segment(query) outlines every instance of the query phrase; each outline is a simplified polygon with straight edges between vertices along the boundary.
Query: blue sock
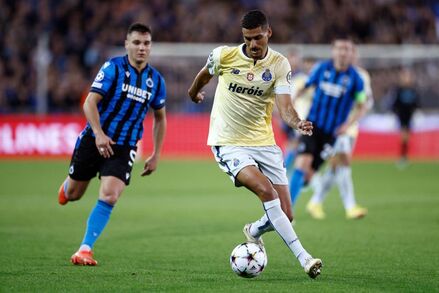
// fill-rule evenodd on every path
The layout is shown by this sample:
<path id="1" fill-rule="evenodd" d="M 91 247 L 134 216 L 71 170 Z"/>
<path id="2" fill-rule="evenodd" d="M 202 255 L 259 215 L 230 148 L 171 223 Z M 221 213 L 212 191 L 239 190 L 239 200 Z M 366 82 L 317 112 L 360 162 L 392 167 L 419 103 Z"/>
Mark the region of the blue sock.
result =
<path id="1" fill-rule="evenodd" d="M 290 185 L 290 193 L 292 205 L 295 205 L 295 203 L 299 195 L 304 182 L 304 173 L 303 171 L 299 169 L 295 169 L 291 178 Z"/>
<path id="2" fill-rule="evenodd" d="M 288 171 L 294 161 L 296 155 L 296 151 L 291 151 L 291 150 L 287 152 L 285 158 L 285 166 Z"/>
<path id="3" fill-rule="evenodd" d="M 98 200 L 97 204 L 91 212 L 87 222 L 87 226 L 83 241 L 82 241 L 81 245 L 88 245 L 91 249 L 98 238 L 108 222 L 113 208 L 113 206 L 101 200 Z"/>

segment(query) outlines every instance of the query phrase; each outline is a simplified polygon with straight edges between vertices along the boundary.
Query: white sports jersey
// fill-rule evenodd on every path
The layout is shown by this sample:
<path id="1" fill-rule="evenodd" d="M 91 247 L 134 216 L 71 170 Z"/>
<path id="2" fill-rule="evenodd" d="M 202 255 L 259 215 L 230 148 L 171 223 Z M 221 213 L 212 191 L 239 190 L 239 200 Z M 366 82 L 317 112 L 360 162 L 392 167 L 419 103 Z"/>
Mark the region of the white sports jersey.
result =
<path id="1" fill-rule="evenodd" d="M 281 54 L 269 48 L 266 56 L 261 60 L 255 61 L 244 54 L 244 44 L 233 47 L 222 46 L 214 49 L 208 59 L 206 66 L 211 74 L 218 76 L 218 84 L 216 90 L 211 114 L 208 141 L 208 145 L 215 146 L 233 145 L 238 146 L 264 146 L 275 145 L 275 141 L 272 126 L 272 116 L 275 94 L 290 94 L 291 70 L 288 60 Z"/>

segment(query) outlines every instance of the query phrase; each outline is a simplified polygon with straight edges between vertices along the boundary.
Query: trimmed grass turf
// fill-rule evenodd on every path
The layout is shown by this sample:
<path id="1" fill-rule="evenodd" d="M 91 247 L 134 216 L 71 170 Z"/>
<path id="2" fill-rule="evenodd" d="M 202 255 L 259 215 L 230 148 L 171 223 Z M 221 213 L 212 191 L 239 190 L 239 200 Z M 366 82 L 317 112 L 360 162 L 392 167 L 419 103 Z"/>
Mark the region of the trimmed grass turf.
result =
<path id="1" fill-rule="evenodd" d="M 303 209 L 311 193 L 304 193 L 299 199 L 296 211 L 297 222 L 295 228 L 304 246 L 314 255 L 322 258 L 324 262 L 323 274 L 316 280 L 310 280 L 277 235 L 273 233 L 264 236 L 269 259 L 267 269 L 257 279 L 242 279 L 234 275 L 229 266 L 229 254 L 236 245 L 244 241 L 241 229 L 244 224 L 261 216 L 262 208 L 258 200 L 244 188 L 235 189 L 227 176 L 221 172 L 213 161 L 162 161 L 155 175 L 145 178 L 140 177 L 141 163 L 135 166 L 131 185 L 125 191 L 113 214 L 108 226 L 95 246 L 95 255 L 100 265 L 96 267 L 77 267 L 69 264 L 69 258 L 81 241 L 88 215 L 97 198 L 98 180 L 93 181 L 85 197 L 80 201 L 62 207 L 57 204 L 56 197 L 57 190 L 67 171 L 67 161 L 0 161 L 0 292 L 42 291 L 173 292 L 302 292 L 306 291 L 335 292 L 439 292 L 439 163 L 414 163 L 401 172 L 391 162 L 354 162 L 353 171 L 358 201 L 369 208 L 369 215 L 363 220 L 347 222 L 336 190 L 331 191 L 326 205 L 327 221 L 313 221 Z"/>

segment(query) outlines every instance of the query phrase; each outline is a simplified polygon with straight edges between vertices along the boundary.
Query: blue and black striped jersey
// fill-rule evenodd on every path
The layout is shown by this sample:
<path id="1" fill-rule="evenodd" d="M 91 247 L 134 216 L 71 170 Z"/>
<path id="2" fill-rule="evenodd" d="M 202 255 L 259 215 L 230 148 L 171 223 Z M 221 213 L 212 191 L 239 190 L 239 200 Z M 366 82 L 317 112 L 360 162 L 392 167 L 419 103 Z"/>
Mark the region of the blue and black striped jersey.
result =
<path id="1" fill-rule="evenodd" d="M 314 126 L 320 128 L 323 132 L 334 135 L 337 128 L 346 121 L 353 105 L 354 101 L 362 103 L 365 99 L 363 80 L 361 78 L 358 72 L 352 65 L 347 70 L 342 72 L 337 71 L 334 66 L 332 60 L 318 63 L 313 69 L 308 80 L 304 87 L 314 86 L 315 90 L 310 111 L 306 120 L 313 122 Z"/>
<path id="2" fill-rule="evenodd" d="M 148 64 L 140 73 L 132 66 L 129 63 L 127 55 L 113 58 L 108 61 L 102 66 L 93 83 L 90 91 L 100 94 L 104 98 L 97 104 L 100 117 L 100 123 L 104 133 L 119 145 L 126 145 L 135 146 L 138 140 L 141 139 L 143 132 L 143 121 L 149 108 L 159 109 L 165 106 L 166 96 L 166 89 L 164 79 L 156 69 Z M 93 135 L 90 124 L 88 122 L 81 135 L 87 134 Z"/>

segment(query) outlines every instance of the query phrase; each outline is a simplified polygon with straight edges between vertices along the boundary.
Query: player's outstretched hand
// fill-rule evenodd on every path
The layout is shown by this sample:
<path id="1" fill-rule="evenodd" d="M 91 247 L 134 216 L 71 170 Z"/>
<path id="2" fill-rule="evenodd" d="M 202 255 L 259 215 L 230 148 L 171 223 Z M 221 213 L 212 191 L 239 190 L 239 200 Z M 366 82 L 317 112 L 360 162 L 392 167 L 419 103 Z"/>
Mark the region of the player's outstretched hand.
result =
<path id="1" fill-rule="evenodd" d="M 313 132 L 312 133 L 313 127 L 312 122 L 304 120 L 302 120 L 298 122 L 297 126 L 297 130 L 298 130 L 300 134 L 305 135 L 311 136 Z"/>
<path id="2" fill-rule="evenodd" d="M 145 176 L 149 175 L 156 170 L 158 162 L 158 158 L 157 157 L 153 155 L 146 159 L 144 166 L 144 168 L 141 174 L 141 176 Z"/>
<path id="3" fill-rule="evenodd" d="M 205 96 L 205 92 L 203 91 L 200 92 L 199 91 L 195 97 L 192 97 L 191 95 L 191 100 L 195 103 L 200 103 L 204 100 Z"/>

